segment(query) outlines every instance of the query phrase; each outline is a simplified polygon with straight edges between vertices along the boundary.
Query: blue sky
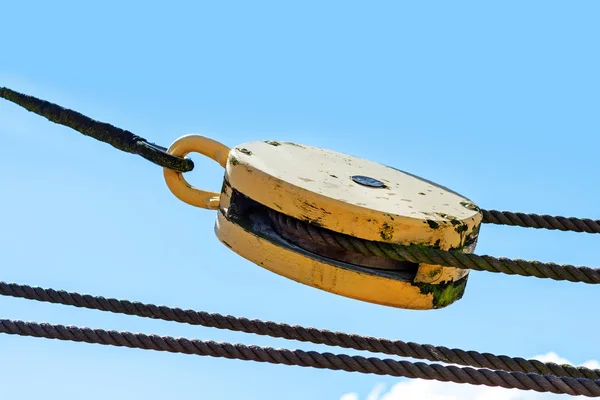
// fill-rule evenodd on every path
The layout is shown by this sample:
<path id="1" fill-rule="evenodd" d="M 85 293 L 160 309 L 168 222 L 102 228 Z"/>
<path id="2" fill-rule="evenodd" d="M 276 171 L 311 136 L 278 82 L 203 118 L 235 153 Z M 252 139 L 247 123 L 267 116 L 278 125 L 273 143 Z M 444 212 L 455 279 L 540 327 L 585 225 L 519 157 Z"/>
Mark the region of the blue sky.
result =
<path id="1" fill-rule="evenodd" d="M 293 141 L 340 151 L 406 170 L 463 193 L 484 208 L 597 218 L 600 85 L 598 3 L 590 1 L 424 2 L 168 2 L 12 2 L 1 5 L 0 84 L 77 110 L 99 120 L 110 122 L 165 146 L 183 134 L 206 134 L 228 145 L 267 139 Z M 600 323 L 596 318 L 598 289 L 590 285 L 472 272 L 464 299 L 446 309 L 426 312 L 393 309 L 342 298 L 288 281 L 244 260 L 219 243 L 213 232 L 215 213 L 182 204 L 166 189 L 160 168 L 2 101 L 0 105 L 0 180 L 0 280 L 418 342 L 526 357 L 553 352 L 577 364 L 600 358 L 596 344 Z M 60 398 L 66 394 L 93 399 L 113 398 L 322 399 L 364 399 L 382 384 L 388 400 L 396 398 L 389 391 L 400 379 L 89 345 L 0 335 L 0 378 L 5 396 Z M 274 346 L 331 351 L 331 348 L 0 297 L 1 317 Z M 484 225 L 477 253 L 597 266 L 597 236 Z M 222 172 L 216 163 L 195 156 L 196 169 L 186 177 L 196 186 L 219 189 Z M 440 390 L 451 393 L 454 384 Z"/>

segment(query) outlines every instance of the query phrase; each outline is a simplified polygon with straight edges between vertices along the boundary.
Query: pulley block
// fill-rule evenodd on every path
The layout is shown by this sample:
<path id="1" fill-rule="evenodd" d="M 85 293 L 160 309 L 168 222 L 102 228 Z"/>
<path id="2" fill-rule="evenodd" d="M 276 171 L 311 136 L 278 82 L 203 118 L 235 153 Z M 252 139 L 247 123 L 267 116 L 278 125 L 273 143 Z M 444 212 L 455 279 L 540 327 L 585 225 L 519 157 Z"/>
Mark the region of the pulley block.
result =
<path id="1" fill-rule="evenodd" d="M 165 181 L 174 195 L 188 204 L 217 211 L 215 232 L 221 242 L 242 257 L 270 271 L 300 283 L 350 298 L 383 305 L 408 309 L 432 309 L 446 307 L 462 297 L 470 270 L 398 261 L 389 256 L 389 249 L 396 245 L 416 245 L 472 253 L 475 248 L 482 219 L 481 211 L 470 200 L 451 190 L 406 172 L 371 161 L 328 150 L 290 142 L 259 141 L 242 144 L 232 149 L 205 136 L 189 135 L 177 139 L 167 151 L 171 154 L 182 157 L 192 152 L 200 153 L 216 161 L 226 169 L 220 193 L 200 190 L 187 183 L 182 173 L 164 168 Z"/>

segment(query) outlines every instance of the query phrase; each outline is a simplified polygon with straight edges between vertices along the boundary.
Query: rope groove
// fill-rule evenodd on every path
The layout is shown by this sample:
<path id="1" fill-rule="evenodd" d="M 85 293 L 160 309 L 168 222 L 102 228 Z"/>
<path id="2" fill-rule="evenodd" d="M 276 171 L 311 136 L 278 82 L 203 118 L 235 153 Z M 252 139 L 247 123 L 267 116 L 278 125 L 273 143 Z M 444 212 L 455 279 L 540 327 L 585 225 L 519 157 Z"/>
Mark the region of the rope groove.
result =
<path id="1" fill-rule="evenodd" d="M 595 397 L 600 397 L 600 371 L 584 368 L 463 350 L 355 335 L 277 323 L 167 307 L 0 282 L 0 294 L 9 296 L 191 324 L 340 347 L 477 367 L 482 369 L 464 368 L 394 360 L 291 350 L 151 335 L 0 319 L 0 333 L 189 354 L 326 369 L 491 386 Z M 596 284 L 600 283 L 600 269 L 579 266 L 452 252 L 418 246 L 402 246 L 362 240 L 318 228 L 279 214 L 275 221 L 309 235 L 314 241 L 322 241 L 349 251 L 415 263 L 425 263 L 457 268 Z M 107 143 L 120 150 L 139 155 L 161 166 L 185 172 L 193 169 L 193 161 L 167 154 L 166 150 L 130 132 L 43 100 L 0 87 L 0 96 L 56 123 L 68 126 L 86 135 Z M 481 210 L 484 223 L 553 230 L 593 233 L 600 233 L 600 220 L 488 210 Z"/>
<path id="2" fill-rule="evenodd" d="M 0 282 L 0 295 L 26 299 L 149 318 L 247 333 L 351 349 L 446 363 L 513 372 L 530 373 L 596 380 L 600 380 L 600 370 L 531 360 L 458 349 L 451 349 L 444 347 L 371 337 L 274 322 L 243 318 L 206 312 L 167 307 L 89 295 L 4 282 Z"/>
<path id="3" fill-rule="evenodd" d="M 50 324 L 0 319 L 0 333 L 77 342 L 160 351 L 278 364 L 372 374 L 460 383 L 546 392 L 593 397 L 600 397 L 600 381 L 581 378 L 546 376 L 516 372 L 495 371 L 484 369 L 462 368 L 437 364 L 415 363 L 389 359 L 369 358 L 311 351 L 294 350 L 226 343 L 126 332 Z"/>
<path id="4" fill-rule="evenodd" d="M 559 281 L 581 282 L 589 284 L 600 284 L 600 269 L 565 264 L 561 265 L 549 262 L 530 261 L 464 253 L 456 251 L 446 251 L 430 247 L 411 245 L 407 246 L 364 240 L 321 228 L 274 211 L 270 211 L 271 219 L 274 223 L 276 230 L 281 231 L 286 227 L 295 230 L 304 237 L 309 237 L 314 241 L 327 243 L 345 250 L 360 253 L 364 255 L 386 256 L 395 260 L 444 266 L 457 268 L 542 278 L 547 278 Z"/>

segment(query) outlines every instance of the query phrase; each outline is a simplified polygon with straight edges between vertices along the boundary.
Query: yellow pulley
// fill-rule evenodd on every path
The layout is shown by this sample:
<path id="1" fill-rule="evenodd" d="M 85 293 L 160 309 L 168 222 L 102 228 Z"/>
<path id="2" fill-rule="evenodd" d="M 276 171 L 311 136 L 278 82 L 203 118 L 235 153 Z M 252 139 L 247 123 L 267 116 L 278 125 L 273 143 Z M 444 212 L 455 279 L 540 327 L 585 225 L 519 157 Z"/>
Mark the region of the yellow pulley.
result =
<path id="1" fill-rule="evenodd" d="M 388 306 L 411 309 L 442 308 L 461 298 L 465 289 L 469 270 L 397 261 L 386 256 L 377 244 L 417 245 L 473 253 L 482 219 L 478 208 L 468 199 L 442 186 L 402 171 L 370 161 L 328 150 L 289 142 L 261 141 L 246 143 L 232 149 L 211 139 L 196 134 L 178 138 L 168 149 L 169 154 L 183 157 L 192 152 L 200 153 L 216 161 L 226 169 L 220 193 L 201 190 L 188 185 L 181 172 L 164 168 L 165 181 L 174 195 L 188 204 L 217 211 L 215 231 L 219 240 L 239 255 L 264 268 L 300 283 L 351 298 Z"/>

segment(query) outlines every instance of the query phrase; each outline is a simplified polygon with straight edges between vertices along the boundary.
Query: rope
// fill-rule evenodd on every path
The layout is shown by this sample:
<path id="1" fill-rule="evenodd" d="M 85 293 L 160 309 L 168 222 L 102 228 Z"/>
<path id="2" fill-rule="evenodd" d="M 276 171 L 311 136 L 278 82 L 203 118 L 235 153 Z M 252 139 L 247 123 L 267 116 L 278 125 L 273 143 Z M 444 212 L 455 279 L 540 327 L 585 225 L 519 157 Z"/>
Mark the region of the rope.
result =
<path id="1" fill-rule="evenodd" d="M 600 233 L 600 220 L 584 219 L 580 218 L 520 213 L 515 213 L 506 211 L 488 210 L 481 210 L 483 214 L 483 222 L 491 224 L 515 226 L 542 229 L 579 232 L 592 233 Z"/>
<path id="2" fill-rule="evenodd" d="M 96 121 L 77 112 L 43 100 L 16 92 L 0 86 L 0 97 L 10 101 L 53 122 L 69 127 L 85 135 L 109 144 L 118 149 L 126 152 L 139 155 L 154 163 L 164 167 L 183 172 L 191 171 L 194 165 L 192 160 L 179 157 L 168 154 L 165 148 L 149 142 L 145 139 L 125 130 L 116 127 L 110 124 Z"/>
<path id="3" fill-rule="evenodd" d="M 0 319 L 0 333 L 114 346 L 233 359 L 334 370 L 430 380 L 526 390 L 593 397 L 600 397 L 600 381 L 578 378 L 562 377 L 468 368 L 382 359 L 298 350 L 276 349 L 270 347 L 248 346 L 241 344 L 221 343 L 191 339 L 98 329 Z"/>
<path id="4" fill-rule="evenodd" d="M 565 264 L 561 265 L 549 262 L 529 261 L 524 260 L 463 253 L 456 251 L 446 251 L 436 248 L 413 245 L 406 246 L 365 240 L 327 230 L 276 212 L 271 211 L 270 215 L 276 229 L 281 234 L 285 227 L 296 230 L 303 238 L 326 243 L 331 246 L 336 246 L 345 250 L 360 253 L 364 255 L 386 256 L 395 260 L 444 266 L 457 268 L 525 276 L 533 276 L 539 278 L 547 278 L 560 281 L 581 282 L 591 284 L 600 284 L 600 269 Z"/>
<path id="5" fill-rule="evenodd" d="M 191 171 L 194 167 L 192 160 L 171 155 L 167 153 L 165 148 L 149 142 L 145 139 L 107 123 L 99 122 L 77 112 L 43 100 L 11 90 L 0 86 L 0 97 L 19 105 L 32 112 L 45 117 L 51 121 L 71 128 L 85 135 L 110 144 L 120 150 L 139 155 L 154 163 L 164 167 L 183 172 Z M 600 233 L 600 220 L 596 220 L 568 217 L 518 213 L 513 212 L 482 209 L 484 223 L 554 230 L 594 233 Z"/>
<path id="6" fill-rule="evenodd" d="M 89 295 L 4 282 L 0 281 L 0 295 L 98 310 L 108 312 L 124 314 L 228 330 L 325 345 L 405 357 L 498 370 L 545 375 L 552 375 L 595 380 L 600 380 L 600 370 L 524 359 L 457 349 L 449 349 L 445 347 L 371 337 L 287 324 L 243 318 L 206 312 L 167 307 Z"/>

